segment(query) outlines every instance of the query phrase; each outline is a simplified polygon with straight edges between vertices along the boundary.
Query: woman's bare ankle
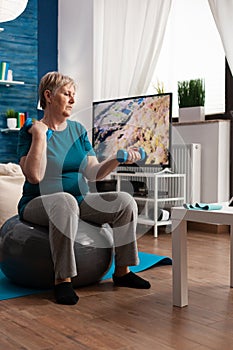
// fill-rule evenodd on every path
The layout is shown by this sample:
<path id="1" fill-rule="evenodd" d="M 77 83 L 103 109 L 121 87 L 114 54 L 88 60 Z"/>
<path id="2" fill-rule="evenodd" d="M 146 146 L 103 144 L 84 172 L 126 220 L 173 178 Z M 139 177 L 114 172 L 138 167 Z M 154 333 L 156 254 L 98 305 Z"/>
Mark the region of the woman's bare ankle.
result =
<path id="1" fill-rule="evenodd" d="M 118 277 L 124 276 L 125 275 L 130 272 L 129 267 L 127 266 L 116 266 L 115 269 L 114 275 Z"/>
<path id="2" fill-rule="evenodd" d="M 71 278 L 67 277 L 69 278 L 61 279 L 56 279 L 55 281 L 55 285 L 56 285 L 66 282 L 71 282 Z"/>

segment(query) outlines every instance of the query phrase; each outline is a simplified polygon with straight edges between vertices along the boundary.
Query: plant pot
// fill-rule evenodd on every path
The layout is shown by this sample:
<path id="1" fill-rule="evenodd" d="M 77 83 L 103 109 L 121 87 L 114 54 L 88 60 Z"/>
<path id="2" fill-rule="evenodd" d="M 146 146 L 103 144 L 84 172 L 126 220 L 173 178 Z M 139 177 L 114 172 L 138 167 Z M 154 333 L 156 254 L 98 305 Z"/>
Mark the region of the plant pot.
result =
<path id="1" fill-rule="evenodd" d="M 13 129 L 17 127 L 17 119 L 15 118 L 7 118 L 7 126 L 9 129 Z"/>
<path id="2" fill-rule="evenodd" d="M 203 106 L 197 106 L 195 107 L 191 107 L 179 108 L 179 122 L 187 122 L 200 121 L 204 121 L 205 119 L 205 107 Z"/>

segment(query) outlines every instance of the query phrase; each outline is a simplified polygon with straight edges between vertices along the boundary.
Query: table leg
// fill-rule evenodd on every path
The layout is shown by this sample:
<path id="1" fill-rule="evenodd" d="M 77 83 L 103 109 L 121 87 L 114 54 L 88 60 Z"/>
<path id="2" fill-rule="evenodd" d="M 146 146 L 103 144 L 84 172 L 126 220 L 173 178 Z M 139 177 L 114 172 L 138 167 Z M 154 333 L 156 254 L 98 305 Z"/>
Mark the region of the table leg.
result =
<path id="1" fill-rule="evenodd" d="M 233 289 L 233 225 L 231 225 L 230 228 L 230 287 L 232 287 Z"/>
<path id="2" fill-rule="evenodd" d="M 188 295 L 187 272 L 187 221 L 183 220 L 181 221 L 172 219 L 172 256 L 173 286 L 173 305 L 175 306 L 182 307 L 188 305 Z"/>

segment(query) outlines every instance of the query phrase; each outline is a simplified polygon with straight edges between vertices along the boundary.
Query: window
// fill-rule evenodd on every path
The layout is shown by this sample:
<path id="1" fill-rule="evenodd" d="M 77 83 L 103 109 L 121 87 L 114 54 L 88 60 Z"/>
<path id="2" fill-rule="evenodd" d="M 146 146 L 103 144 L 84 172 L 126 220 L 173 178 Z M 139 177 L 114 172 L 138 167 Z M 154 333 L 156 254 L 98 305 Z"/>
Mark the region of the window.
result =
<path id="1" fill-rule="evenodd" d="M 220 37 L 207 0 L 196 0 L 192 1 L 182 0 L 176 0 L 172 2 L 172 6 L 160 55 L 152 80 L 148 93 L 153 93 L 158 81 L 164 83 L 165 88 L 165 92 L 173 92 L 173 117 L 178 117 L 177 81 L 181 80 L 186 80 L 200 78 L 204 78 L 206 90 L 205 113 L 210 114 L 225 113 L 225 56 Z"/>

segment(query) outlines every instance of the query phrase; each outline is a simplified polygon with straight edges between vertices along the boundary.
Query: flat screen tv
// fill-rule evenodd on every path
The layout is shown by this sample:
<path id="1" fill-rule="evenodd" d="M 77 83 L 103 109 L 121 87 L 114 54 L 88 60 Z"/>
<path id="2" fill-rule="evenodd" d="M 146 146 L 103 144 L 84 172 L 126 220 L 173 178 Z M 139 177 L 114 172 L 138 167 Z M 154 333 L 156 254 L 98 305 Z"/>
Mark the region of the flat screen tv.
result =
<path id="1" fill-rule="evenodd" d="M 170 167 L 171 135 L 172 101 L 172 93 L 165 93 L 163 94 L 158 94 L 142 96 L 122 98 L 103 101 L 97 101 L 93 102 L 93 146 L 99 161 L 106 159 L 110 155 L 115 153 L 120 149 L 126 150 L 130 147 L 141 147 L 145 150 L 146 156 L 144 160 L 132 165 L 155 167 Z"/>

